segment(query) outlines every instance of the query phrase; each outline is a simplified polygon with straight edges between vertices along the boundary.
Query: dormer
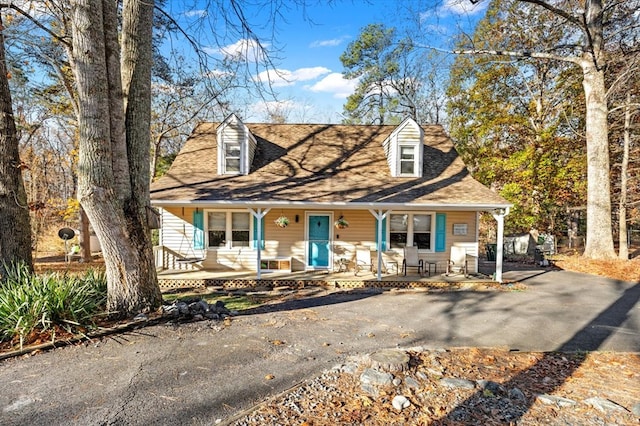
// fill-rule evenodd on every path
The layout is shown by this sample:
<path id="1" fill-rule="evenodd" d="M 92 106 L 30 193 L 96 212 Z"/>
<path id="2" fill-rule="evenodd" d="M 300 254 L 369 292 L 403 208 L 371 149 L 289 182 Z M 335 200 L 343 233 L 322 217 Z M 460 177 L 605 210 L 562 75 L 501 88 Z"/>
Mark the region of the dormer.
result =
<path id="1" fill-rule="evenodd" d="M 423 168 L 423 130 L 421 126 L 411 118 L 406 118 L 383 142 L 383 147 L 386 155 L 392 177 L 421 177 Z"/>
<path id="2" fill-rule="evenodd" d="M 217 127 L 217 160 L 218 168 L 217 173 L 220 175 L 248 175 L 256 151 L 257 143 L 255 138 L 248 128 L 235 114 L 231 114 Z"/>

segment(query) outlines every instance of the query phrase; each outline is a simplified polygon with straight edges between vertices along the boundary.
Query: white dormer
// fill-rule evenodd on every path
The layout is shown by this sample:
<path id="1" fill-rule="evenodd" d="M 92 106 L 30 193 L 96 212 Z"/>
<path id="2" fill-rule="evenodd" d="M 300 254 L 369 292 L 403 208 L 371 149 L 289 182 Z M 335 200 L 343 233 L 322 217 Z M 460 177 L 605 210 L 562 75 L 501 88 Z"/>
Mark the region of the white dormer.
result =
<path id="1" fill-rule="evenodd" d="M 392 177 L 421 177 L 423 168 L 423 130 L 421 126 L 411 118 L 406 118 L 383 142 L 383 146 L 390 169 Z"/>
<path id="2" fill-rule="evenodd" d="M 249 173 L 257 145 L 256 139 L 252 134 L 247 127 L 235 114 L 231 114 L 217 127 L 217 154 L 218 174 L 228 174 L 232 175 L 241 174 L 245 175 Z"/>

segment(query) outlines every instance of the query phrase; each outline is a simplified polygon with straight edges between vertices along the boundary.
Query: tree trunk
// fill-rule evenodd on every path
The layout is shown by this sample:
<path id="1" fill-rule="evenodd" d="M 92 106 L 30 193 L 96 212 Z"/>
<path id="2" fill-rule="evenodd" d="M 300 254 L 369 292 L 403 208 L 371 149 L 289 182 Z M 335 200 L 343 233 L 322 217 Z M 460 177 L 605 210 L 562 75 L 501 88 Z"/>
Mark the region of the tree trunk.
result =
<path id="1" fill-rule="evenodd" d="M 604 70 L 598 69 L 594 60 L 590 58 L 582 61 L 583 77 L 583 85 L 586 101 L 586 135 L 587 157 L 587 221 L 586 242 L 584 256 L 588 258 L 599 259 L 615 258 L 615 254 L 612 231 L 608 135 L 608 114 Z"/>
<path id="2" fill-rule="evenodd" d="M 78 91 L 80 140 L 79 149 L 79 178 L 78 197 L 100 241 L 105 261 L 108 284 L 108 295 L 107 308 L 113 315 L 121 317 L 157 308 L 161 302 L 161 295 L 155 279 L 155 267 L 149 265 L 148 258 L 152 258 L 150 243 L 147 255 L 139 223 L 138 208 L 132 195 L 123 121 L 124 115 L 119 60 L 118 45 L 113 42 L 116 38 L 117 22 L 116 3 L 109 0 L 75 0 L 73 4 L 73 39 L 74 69 Z M 150 280 L 149 268 L 154 272 Z"/>
<path id="3" fill-rule="evenodd" d="M 8 79 L 8 73 L 5 60 L 4 36 L 2 23 L 0 19 L 0 280 L 6 276 L 5 266 L 9 266 L 13 263 L 23 262 L 29 269 L 33 268 L 31 245 L 31 232 L 30 219 L 27 198 L 22 177 L 22 169 L 19 154 L 19 147 L 12 107 L 12 102 Z"/>
<path id="4" fill-rule="evenodd" d="M 620 187 L 619 212 L 619 258 L 627 261 L 629 257 L 628 244 L 628 235 L 626 214 L 628 175 L 628 171 L 630 144 L 631 107 L 631 93 L 627 93 L 627 98 L 625 108 L 624 123 L 623 156 L 621 168 Z"/>
<path id="5" fill-rule="evenodd" d="M 161 304 L 162 298 L 158 285 L 150 230 L 148 226 L 147 211 L 150 206 L 150 171 L 151 95 L 152 43 L 154 0 L 129 0 L 124 2 L 123 9 L 122 54 L 121 71 L 125 101 L 125 123 L 129 174 L 131 181 L 131 191 L 130 196 L 125 204 L 129 230 L 132 244 L 137 250 L 140 287 L 145 299 L 154 302 L 155 308 Z"/>

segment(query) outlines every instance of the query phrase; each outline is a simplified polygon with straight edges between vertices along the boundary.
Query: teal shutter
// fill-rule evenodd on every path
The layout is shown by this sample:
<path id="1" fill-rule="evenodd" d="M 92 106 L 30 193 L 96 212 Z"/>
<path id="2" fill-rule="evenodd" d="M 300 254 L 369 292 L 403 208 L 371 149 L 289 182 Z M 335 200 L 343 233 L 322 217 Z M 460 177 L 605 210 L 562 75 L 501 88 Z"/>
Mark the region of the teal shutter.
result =
<path id="1" fill-rule="evenodd" d="M 382 223 L 382 244 L 380 244 L 381 251 L 386 251 L 387 249 L 387 234 L 386 230 L 387 226 L 387 219 L 386 216 Z M 375 227 L 375 237 L 374 239 L 376 243 L 375 248 L 375 250 L 378 250 L 379 243 L 378 238 L 378 221 L 376 218 Z"/>
<path id="2" fill-rule="evenodd" d="M 253 219 L 253 240 L 251 246 L 254 250 L 258 247 L 257 240 L 258 222 L 256 217 L 252 215 Z M 264 216 L 261 221 L 262 229 L 261 242 L 260 246 L 262 250 L 263 249 L 265 248 L 265 240 L 264 236 L 265 230 L 265 223 Z"/>
<path id="3" fill-rule="evenodd" d="M 204 212 L 198 209 L 193 212 L 193 249 L 204 249 Z"/>
<path id="4" fill-rule="evenodd" d="M 446 249 L 446 214 L 442 213 L 436 213 L 436 223 L 435 246 L 435 252 L 444 252 Z"/>

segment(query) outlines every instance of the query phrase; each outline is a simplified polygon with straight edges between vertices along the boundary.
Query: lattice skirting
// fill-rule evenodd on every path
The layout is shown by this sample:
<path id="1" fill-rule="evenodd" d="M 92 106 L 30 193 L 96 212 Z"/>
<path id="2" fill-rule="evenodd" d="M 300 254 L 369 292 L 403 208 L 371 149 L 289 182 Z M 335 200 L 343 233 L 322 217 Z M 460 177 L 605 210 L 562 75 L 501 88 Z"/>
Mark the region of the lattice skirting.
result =
<path id="1" fill-rule="evenodd" d="M 353 280 L 306 280 L 284 279 L 280 280 L 276 279 L 205 279 L 159 279 L 159 286 L 163 289 L 192 288 L 221 287 L 225 289 L 238 289 L 267 288 L 272 289 L 278 287 L 304 288 L 306 286 L 315 286 L 352 289 L 353 288 L 403 288 L 446 289 L 458 288 L 462 285 L 467 285 L 470 283 L 440 282 L 402 281 L 375 281 Z M 482 284 L 489 286 L 498 283 L 485 282 Z"/>

